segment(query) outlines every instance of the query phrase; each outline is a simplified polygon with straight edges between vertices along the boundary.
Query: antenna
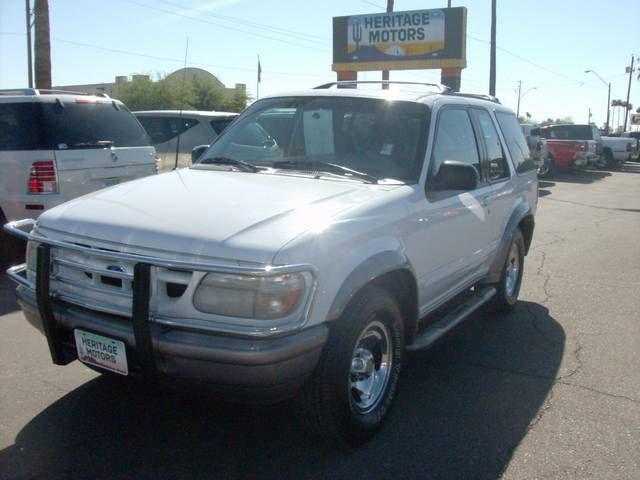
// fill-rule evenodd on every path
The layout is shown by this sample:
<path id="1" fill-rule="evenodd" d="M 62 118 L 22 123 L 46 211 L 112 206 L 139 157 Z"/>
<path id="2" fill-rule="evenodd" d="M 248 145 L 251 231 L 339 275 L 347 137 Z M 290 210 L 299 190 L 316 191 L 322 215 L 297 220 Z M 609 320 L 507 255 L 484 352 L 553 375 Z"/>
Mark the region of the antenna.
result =
<path id="1" fill-rule="evenodd" d="M 187 37 L 186 41 L 184 63 L 181 93 L 182 95 L 179 117 L 180 124 L 178 126 L 178 132 L 176 144 L 176 150 L 174 170 L 178 169 L 178 162 L 179 156 L 181 131 L 183 120 L 183 109 L 184 105 L 186 80 L 187 54 L 188 54 L 189 38 Z"/>

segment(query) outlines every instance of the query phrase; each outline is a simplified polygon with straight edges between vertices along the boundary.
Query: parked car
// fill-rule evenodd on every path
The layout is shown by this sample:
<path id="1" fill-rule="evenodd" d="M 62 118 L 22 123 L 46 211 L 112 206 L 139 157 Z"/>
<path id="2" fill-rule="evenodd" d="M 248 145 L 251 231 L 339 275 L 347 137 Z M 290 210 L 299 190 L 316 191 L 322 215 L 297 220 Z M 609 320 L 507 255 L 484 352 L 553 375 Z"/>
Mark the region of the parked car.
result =
<path id="1" fill-rule="evenodd" d="M 178 152 L 177 167 L 187 167 L 191 161 L 191 153 L 194 147 L 204 144 L 211 144 L 215 139 L 238 114 L 229 112 L 161 110 L 163 111 L 138 111 L 134 113 L 149 135 L 160 158 L 159 172 L 163 172 L 176 168 L 176 152 Z"/>
<path id="2" fill-rule="evenodd" d="M 605 167 L 605 161 L 601 158 L 602 150 L 602 142 L 600 134 L 596 126 L 591 124 L 587 125 L 559 124 L 540 128 L 541 135 L 546 139 L 549 152 L 549 165 L 550 171 L 575 167 L 579 168 L 589 166 Z"/>
<path id="3" fill-rule="evenodd" d="M 632 146 L 632 150 L 631 161 L 635 161 L 637 162 L 640 158 L 640 131 L 635 131 L 631 132 L 625 132 L 621 135 L 624 137 L 630 138 L 635 140 L 635 142 Z"/>
<path id="4" fill-rule="evenodd" d="M 295 396 L 303 422 L 329 441 L 359 443 L 372 436 L 384 421 L 392 405 L 406 351 L 427 348 L 483 304 L 503 313 L 515 307 L 523 276 L 524 259 L 532 240 L 537 200 L 536 169 L 514 112 L 486 97 L 455 93 L 439 88 L 427 95 L 417 91 L 334 89 L 325 87 L 263 98 L 251 105 L 193 166 L 88 195 L 44 213 L 36 222 L 27 220 L 6 225 L 6 230 L 29 240 L 27 263 L 9 270 L 9 275 L 20 284 L 16 293 L 27 320 L 46 335 L 54 364 L 63 365 L 77 359 L 98 370 L 158 380 L 191 379 L 214 387 L 224 394 L 256 401 L 273 401 Z"/>
<path id="5" fill-rule="evenodd" d="M 602 154 L 607 167 L 612 168 L 617 168 L 626 161 L 630 161 L 634 153 L 634 144 L 636 143 L 635 139 L 622 136 L 618 137 L 610 136 L 602 136 L 603 148 L 603 152 Z"/>
<path id="6" fill-rule="evenodd" d="M 0 221 L 4 222 L 36 215 L 68 200 L 102 188 L 155 173 L 155 153 L 143 128 L 122 102 L 107 97 L 56 91 L 41 91 L 32 89 L 0 90 L 0 169 Z M 9 257 L 9 239 L 0 231 L 0 260 Z"/>
<path id="7" fill-rule="evenodd" d="M 538 170 L 538 176 L 543 178 L 549 175 L 550 171 L 549 167 L 550 163 L 548 149 L 546 139 L 541 134 L 539 125 L 529 124 L 520 124 L 531 153 L 531 158 Z"/>

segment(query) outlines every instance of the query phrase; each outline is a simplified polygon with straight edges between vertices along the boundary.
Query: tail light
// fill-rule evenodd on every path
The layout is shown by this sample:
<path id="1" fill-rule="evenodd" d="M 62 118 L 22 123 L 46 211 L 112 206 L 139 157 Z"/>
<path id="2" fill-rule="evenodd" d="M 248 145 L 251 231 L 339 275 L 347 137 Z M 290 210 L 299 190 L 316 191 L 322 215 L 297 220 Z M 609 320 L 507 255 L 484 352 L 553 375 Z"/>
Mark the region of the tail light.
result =
<path id="1" fill-rule="evenodd" d="M 41 193 L 45 194 L 58 192 L 58 183 L 57 174 L 54 161 L 51 160 L 33 162 L 31 167 L 28 185 L 28 189 L 29 193 Z"/>

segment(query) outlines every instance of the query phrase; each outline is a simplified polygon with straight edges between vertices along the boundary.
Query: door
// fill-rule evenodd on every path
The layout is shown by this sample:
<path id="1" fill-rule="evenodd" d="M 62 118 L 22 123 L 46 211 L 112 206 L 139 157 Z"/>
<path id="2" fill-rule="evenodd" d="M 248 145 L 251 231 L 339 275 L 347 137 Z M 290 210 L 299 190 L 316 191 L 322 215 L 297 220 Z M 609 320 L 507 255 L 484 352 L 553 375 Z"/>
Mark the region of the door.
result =
<path id="1" fill-rule="evenodd" d="M 469 286 L 488 271 L 488 252 L 491 239 L 487 209 L 484 205 L 485 198 L 491 194 L 491 185 L 484 179 L 478 142 L 468 110 L 463 107 L 449 107 L 439 110 L 427 176 L 426 189 L 421 200 L 415 203 L 411 215 L 415 230 L 408 238 L 408 250 L 419 278 L 420 290 L 421 314 L 427 313 L 430 309 Z M 448 160 L 471 164 L 478 174 L 479 181 L 477 188 L 465 191 L 446 189 L 440 181 L 441 167 Z"/>

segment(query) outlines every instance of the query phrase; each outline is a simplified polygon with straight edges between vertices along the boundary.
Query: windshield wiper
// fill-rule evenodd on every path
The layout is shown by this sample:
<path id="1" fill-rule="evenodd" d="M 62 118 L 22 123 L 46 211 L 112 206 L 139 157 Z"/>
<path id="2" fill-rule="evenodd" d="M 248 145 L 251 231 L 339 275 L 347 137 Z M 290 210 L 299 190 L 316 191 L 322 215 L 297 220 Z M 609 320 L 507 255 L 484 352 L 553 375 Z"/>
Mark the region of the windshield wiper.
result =
<path id="1" fill-rule="evenodd" d="M 329 173 L 338 175 L 349 178 L 356 178 L 364 181 L 367 183 L 378 184 L 378 178 L 369 174 L 348 168 L 341 165 L 328 162 L 318 161 L 297 161 L 285 160 L 283 161 L 278 161 L 273 163 L 273 168 L 280 169 L 300 169 L 306 171 L 315 171 L 319 173 Z"/>
<path id="2" fill-rule="evenodd" d="M 113 146 L 115 142 L 111 140 L 100 140 L 96 141 L 80 142 L 72 145 L 73 148 L 109 148 Z"/>
<path id="3" fill-rule="evenodd" d="M 213 157 L 211 158 L 206 158 L 197 162 L 197 164 L 211 164 L 228 165 L 237 167 L 241 170 L 246 172 L 250 172 L 254 173 L 259 171 L 260 169 L 254 165 L 248 162 L 241 160 L 228 157 Z"/>

